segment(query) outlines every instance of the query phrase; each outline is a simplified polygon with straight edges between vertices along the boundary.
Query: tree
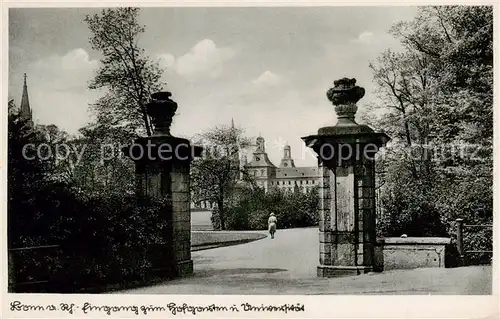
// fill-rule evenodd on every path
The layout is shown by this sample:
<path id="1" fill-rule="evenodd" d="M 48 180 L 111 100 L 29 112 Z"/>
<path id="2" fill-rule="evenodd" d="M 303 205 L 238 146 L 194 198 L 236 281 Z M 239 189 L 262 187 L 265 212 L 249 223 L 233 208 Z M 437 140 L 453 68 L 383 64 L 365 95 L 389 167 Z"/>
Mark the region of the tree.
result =
<path id="1" fill-rule="evenodd" d="M 156 62 L 152 62 L 145 54 L 145 50 L 138 45 L 139 36 L 145 31 L 145 27 L 138 24 L 139 8 L 115 8 L 113 9 L 103 9 L 100 14 L 87 15 L 85 19 L 92 34 L 90 41 L 93 49 L 99 51 L 103 55 L 100 66 L 95 77 L 88 87 L 92 89 L 106 88 L 108 92 L 92 106 L 99 113 L 113 114 L 115 125 L 127 125 L 134 129 L 144 128 L 149 137 L 152 131 L 150 121 L 145 109 L 150 94 L 160 90 L 162 86 L 160 82 L 162 71 Z"/>
<path id="2" fill-rule="evenodd" d="M 318 200 L 319 193 L 317 187 L 312 188 L 310 192 L 305 193 L 299 190 L 294 192 L 287 191 L 279 188 L 275 188 L 266 193 L 263 188 L 253 188 L 248 187 L 242 194 L 234 206 L 228 208 L 226 212 L 226 225 L 227 229 L 236 230 L 258 230 L 267 229 L 268 225 L 267 223 L 270 213 L 274 213 L 278 220 L 278 228 L 282 229 L 289 228 L 314 226 L 318 224 L 319 218 L 319 198 Z"/>
<path id="3" fill-rule="evenodd" d="M 50 167 L 51 172 L 49 177 L 51 180 L 58 181 L 70 182 L 73 174 L 74 164 L 73 156 L 71 146 L 73 142 L 73 137 L 69 135 L 66 131 L 62 130 L 54 124 L 44 125 L 39 124 L 34 127 L 35 134 L 39 135 L 39 139 L 43 140 L 44 144 L 48 146 L 51 152 L 46 162 Z"/>
<path id="4" fill-rule="evenodd" d="M 405 50 L 404 53 L 384 52 L 375 63 L 370 65 L 374 73 L 374 82 L 378 85 L 381 101 L 381 106 L 387 110 L 379 122 L 393 137 L 393 142 L 405 141 L 407 148 L 431 143 L 450 146 L 469 143 L 481 146 L 480 156 L 488 163 L 492 157 L 491 149 L 492 145 L 493 97 L 492 41 L 493 19 L 491 7 L 474 7 L 457 6 L 453 7 L 422 7 L 414 20 L 397 23 L 392 29 L 393 35 L 401 41 Z M 434 154 L 420 150 L 420 159 L 417 164 L 411 156 L 413 176 L 417 177 L 416 171 L 421 163 L 428 174 L 431 169 L 429 158 Z M 449 159 L 453 155 L 444 148 L 443 159 L 434 162 L 439 168 L 455 166 L 468 159 Z M 477 161 L 468 161 L 467 165 L 477 165 Z"/>
<path id="5" fill-rule="evenodd" d="M 204 148 L 203 156 L 193 162 L 191 170 L 191 184 L 193 201 L 196 202 L 208 201 L 216 204 L 216 213 L 219 217 L 222 230 L 226 228 L 225 219 L 225 210 L 227 206 L 236 194 L 238 180 L 240 176 L 240 171 L 244 173 L 247 180 L 250 178 L 246 172 L 241 169 L 239 163 L 239 157 L 240 151 L 250 145 L 250 140 L 243 136 L 244 131 L 240 128 L 222 126 L 218 126 L 202 134 L 197 139 L 197 144 L 202 144 Z"/>
<path id="6" fill-rule="evenodd" d="M 402 42 L 405 53 L 384 52 L 375 64 L 370 65 L 374 72 L 374 80 L 379 89 L 382 107 L 392 109 L 385 117 L 386 128 L 392 131 L 396 139 L 403 136 L 410 147 L 415 139 L 420 144 L 434 140 L 440 143 L 479 143 L 490 148 L 492 140 L 493 57 L 492 44 L 493 17 L 491 7 L 477 7 L 455 6 L 453 7 L 424 7 L 419 9 L 419 13 L 413 21 L 398 22 L 391 30 L 392 34 Z M 395 130 L 396 126 L 390 124 L 399 123 L 400 129 Z"/>
<path id="7" fill-rule="evenodd" d="M 493 11 L 491 6 L 445 6 L 441 7 L 424 7 L 420 9 L 417 17 L 413 21 L 397 23 L 391 31 L 402 43 L 408 51 L 415 52 L 424 56 L 429 62 L 427 69 L 429 75 L 433 80 L 433 98 L 434 110 L 442 112 L 434 115 L 451 116 L 451 123 L 437 128 L 437 134 L 446 133 L 448 140 L 456 139 L 485 142 L 491 140 L 493 119 L 492 114 L 493 90 Z M 458 119 L 459 125 L 454 124 Z"/>
<path id="8" fill-rule="evenodd" d="M 459 217 L 464 218 L 472 223 L 487 222 L 492 218 L 492 194 L 489 190 L 492 185 L 493 61 L 493 16 L 492 7 L 480 6 L 446 6 L 442 7 L 421 7 L 415 19 L 397 23 L 390 31 L 402 43 L 403 53 L 384 52 L 375 63 L 371 64 L 380 99 L 378 107 L 384 110 L 374 122 L 393 137 L 390 147 L 384 150 L 383 169 L 386 173 L 382 179 L 381 198 L 384 214 L 380 225 L 385 235 L 400 235 L 402 231 L 414 236 L 439 235 L 450 230 L 452 220 Z M 473 150 L 460 152 L 471 144 L 475 145 Z"/>
<path id="9" fill-rule="evenodd" d="M 129 193 L 133 188 L 132 182 L 134 178 L 134 164 L 130 159 L 126 158 L 121 149 L 123 145 L 129 144 L 131 140 L 137 137 L 135 133 L 131 131 L 126 127 L 112 126 L 113 117 L 106 114 L 99 114 L 97 121 L 86 126 L 80 129 L 81 137 L 72 141 L 75 148 L 80 150 L 82 155 L 74 169 L 73 182 L 80 188 L 89 192 L 98 193 L 104 191 L 108 193 L 112 192 L 117 193 Z"/>
<path id="10" fill-rule="evenodd" d="M 9 102 L 10 111 L 8 117 L 8 213 L 9 235 L 9 246 L 16 246 L 20 247 L 25 246 L 37 245 L 43 242 L 43 234 L 36 223 L 40 221 L 42 217 L 40 210 L 34 203 L 40 191 L 48 188 L 51 183 L 49 177 L 53 172 L 53 166 L 47 161 L 42 159 L 37 153 L 37 146 L 46 142 L 43 135 L 32 129 L 27 120 L 23 118 L 13 102 Z M 31 145 L 35 147 L 25 147 Z"/>
<path id="11" fill-rule="evenodd" d="M 417 178 L 418 165 L 415 161 L 415 144 L 422 145 L 428 141 L 429 135 L 429 90 L 430 80 L 427 73 L 428 61 L 425 56 L 414 52 L 397 53 L 387 50 L 377 60 L 377 65 L 369 64 L 373 72 L 374 81 L 378 87 L 379 97 L 383 107 L 388 109 L 383 118 L 383 123 L 395 142 L 403 142 L 406 147 L 406 156 L 409 161 L 413 177 Z M 428 173 L 429 168 L 423 152 L 420 152 L 420 164 L 425 164 Z"/>

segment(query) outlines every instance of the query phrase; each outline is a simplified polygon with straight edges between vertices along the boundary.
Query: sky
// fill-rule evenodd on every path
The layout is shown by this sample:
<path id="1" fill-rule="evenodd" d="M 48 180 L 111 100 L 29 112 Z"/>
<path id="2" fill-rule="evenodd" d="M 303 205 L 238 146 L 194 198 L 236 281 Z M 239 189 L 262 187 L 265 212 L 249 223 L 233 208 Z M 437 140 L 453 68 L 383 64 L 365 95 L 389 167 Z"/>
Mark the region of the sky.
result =
<path id="1" fill-rule="evenodd" d="M 400 50 L 400 43 L 388 33 L 391 25 L 402 20 L 411 20 L 418 10 L 414 7 L 310 7 L 268 8 L 142 8 L 139 21 L 147 27 L 139 42 L 150 58 L 159 61 L 164 71 L 163 79 L 168 85 L 164 89 L 172 92 L 172 97 L 179 105 L 171 130 L 173 135 L 188 138 L 221 124 L 229 125 L 232 119 L 250 137 L 264 136 L 270 159 L 278 166 L 284 144 L 290 144 L 296 166 L 315 166 L 317 162 L 312 151 L 308 150 L 300 138 L 317 132 L 318 128 L 336 124 L 334 108 L 326 97 L 326 91 L 333 86 L 333 81 L 343 77 L 356 78 L 358 85 L 366 89 L 365 97 L 358 103 L 360 109 L 376 100 L 370 65 L 385 49 Z M 23 73 L 27 73 L 29 96 L 35 122 L 41 124 L 53 124 L 73 134 L 93 119 L 88 106 L 104 93 L 88 90 L 88 84 L 99 65 L 100 53 L 93 51 L 88 41 L 90 34 L 84 20 L 86 14 L 99 13 L 99 8 L 56 8 L 11 9 L 9 14 L 9 96 L 19 105 L 22 91 Z"/>

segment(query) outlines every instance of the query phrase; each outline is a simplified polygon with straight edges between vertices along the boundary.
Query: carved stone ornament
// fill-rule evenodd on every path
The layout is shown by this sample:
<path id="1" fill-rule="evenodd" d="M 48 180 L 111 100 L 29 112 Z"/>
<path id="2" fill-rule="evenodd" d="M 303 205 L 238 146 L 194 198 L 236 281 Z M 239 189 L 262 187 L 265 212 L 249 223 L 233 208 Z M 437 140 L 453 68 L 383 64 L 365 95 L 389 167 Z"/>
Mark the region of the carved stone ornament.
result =
<path id="1" fill-rule="evenodd" d="M 151 95 L 151 102 L 147 104 L 147 114 L 151 117 L 155 135 L 170 135 L 170 127 L 172 123 L 173 116 L 174 116 L 177 109 L 177 103 L 170 98 L 172 94 L 169 92 L 158 92 Z"/>
<path id="2" fill-rule="evenodd" d="M 332 103 L 335 107 L 336 113 L 339 119 L 344 118 L 354 121 L 354 118 L 357 111 L 356 103 L 363 97 L 365 93 L 365 89 L 356 85 L 356 79 L 343 78 L 338 80 L 334 81 L 334 87 L 329 89 L 327 92 L 327 97 Z"/>

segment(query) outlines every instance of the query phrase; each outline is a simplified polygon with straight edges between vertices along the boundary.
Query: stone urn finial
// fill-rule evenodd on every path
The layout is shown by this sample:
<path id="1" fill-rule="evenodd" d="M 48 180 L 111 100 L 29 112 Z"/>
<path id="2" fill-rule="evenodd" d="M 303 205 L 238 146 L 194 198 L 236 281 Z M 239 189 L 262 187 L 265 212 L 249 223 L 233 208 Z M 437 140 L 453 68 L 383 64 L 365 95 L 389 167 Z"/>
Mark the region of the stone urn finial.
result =
<path id="1" fill-rule="evenodd" d="M 170 98 L 172 94 L 169 92 L 159 92 L 151 94 L 151 102 L 147 104 L 147 114 L 152 118 L 152 122 L 154 126 L 154 135 L 166 135 L 170 136 L 170 127 L 172 123 L 173 116 L 174 116 L 177 109 L 177 103 Z"/>
<path id="2" fill-rule="evenodd" d="M 356 79 L 343 78 L 338 80 L 334 81 L 334 87 L 329 89 L 327 92 L 327 97 L 335 107 L 335 111 L 339 120 L 337 125 L 353 125 L 353 124 L 357 125 L 354 120 L 357 109 L 356 103 L 365 95 L 365 89 L 356 85 Z"/>

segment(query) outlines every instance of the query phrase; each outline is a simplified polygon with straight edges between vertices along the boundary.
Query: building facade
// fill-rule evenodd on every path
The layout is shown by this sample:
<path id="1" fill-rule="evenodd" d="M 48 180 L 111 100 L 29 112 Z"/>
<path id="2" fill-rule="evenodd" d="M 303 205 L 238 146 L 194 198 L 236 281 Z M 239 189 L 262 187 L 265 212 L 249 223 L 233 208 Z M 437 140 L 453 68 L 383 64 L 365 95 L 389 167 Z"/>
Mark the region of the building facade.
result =
<path id="1" fill-rule="evenodd" d="M 267 192 L 275 188 L 287 191 L 294 192 L 300 191 L 306 193 L 319 184 L 319 172 L 317 167 L 296 167 L 291 154 L 291 147 L 287 144 L 283 150 L 283 155 L 278 168 L 271 162 L 265 150 L 265 141 L 263 137 L 258 137 L 256 150 L 253 153 L 252 159 L 249 163 L 245 163 L 244 167 L 248 174 L 255 179 L 257 186 L 261 187 Z"/>
<path id="2" fill-rule="evenodd" d="M 245 186 L 243 170 L 255 181 L 255 185 L 264 189 L 267 193 L 273 189 L 280 189 L 289 192 L 301 192 L 306 193 L 311 191 L 314 187 L 319 185 L 319 172 L 317 167 L 296 167 L 291 152 L 291 147 L 287 144 L 283 150 L 283 156 L 278 167 L 271 162 L 265 149 L 265 141 L 263 137 L 259 136 L 256 141 L 256 148 L 252 155 L 251 161 L 249 163 L 246 155 L 238 155 L 239 165 L 241 171 L 239 179 L 236 184 L 236 188 L 243 189 Z M 211 209 L 215 208 L 215 203 L 207 201 L 196 203 L 192 203 L 192 209 Z"/>

